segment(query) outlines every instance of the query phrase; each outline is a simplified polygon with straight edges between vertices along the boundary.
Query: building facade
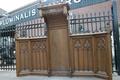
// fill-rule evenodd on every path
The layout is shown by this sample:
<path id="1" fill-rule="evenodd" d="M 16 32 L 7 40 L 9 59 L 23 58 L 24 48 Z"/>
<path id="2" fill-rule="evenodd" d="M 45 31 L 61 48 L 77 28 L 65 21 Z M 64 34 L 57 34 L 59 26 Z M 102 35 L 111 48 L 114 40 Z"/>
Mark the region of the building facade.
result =
<path id="1" fill-rule="evenodd" d="M 7 13 L 8 12 L 0 8 L 0 18 L 5 16 Z"/>

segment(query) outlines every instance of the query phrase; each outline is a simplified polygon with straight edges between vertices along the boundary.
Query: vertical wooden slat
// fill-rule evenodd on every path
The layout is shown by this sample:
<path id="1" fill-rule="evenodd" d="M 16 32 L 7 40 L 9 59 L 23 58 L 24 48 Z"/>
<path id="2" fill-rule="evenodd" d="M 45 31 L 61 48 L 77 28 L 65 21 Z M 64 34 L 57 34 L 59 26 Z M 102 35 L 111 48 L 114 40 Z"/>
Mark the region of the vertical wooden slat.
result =
<path id="1" fill-rule="evenodd" d="M 108 50 L 107 54 L 106 59 L 107 57 L 107 61 L 106 61 L 108 65 L 106 66 L 107 68 L 107 73 L 109 77 L 108 76 L 108 80 L 112 80 L 112 57 L 111 44 L 111 37 L 109 33 L 105 36 L 107 36 L 107 42 L 108 40 L 107 45 L 107 52 Z"/>
<path id="2" fill-rule="evenodd" d="M 73 71 L 75 72 L 76 71 L 75 62 L 75 57 L 74 48 L 74 44 L 75 42 L 73 38 L 72 45 L 72 51 L 73 49 L 71 57 L 72 55 L 73 58 Z"/>
<path id="3" fill-rule="evenodd" d="M 70 36 L 69 38 L 69 46 L 70 44 L 69 51 L 70 57 L 71 69 L 71 77 L 73 72 L 74 72 L 74 65 L 73 62 L 74 64 L 73 55 L 73 48 L 72 44 L 73 46 L 72 42 L 72 38 Z"/>
<path id="4" fill-rule="evenodd" d="M 48 73 L 48 77 L 49 76 L 51 72 L 50 71 L 50 50 L 49 52 L 50 47 L 49 49 L 48 39 L 46 39 L 46 68 Z"/>
<path id="5" fill-rule="evenodd" d="M 50 30 L 48 28 L 48 35 L 47 44 L 48 44 L 47 48 L 48 52 L 47 58 L 49 59 L 47 59 L 48 65 L 48 76 L 51 76 L 51 72 L 52 74 L 51 70 L 52 72 L 51 67 L 51 55 L 50 51 L 51 53 L 50 44 L 50 40 L 49 42 L 50 38 Z"/>
<path id="6" fill-rule="evenodd" d="M 20 58 L 19 48 L 20 44 L 19 46 L 19 42 L 20 41 L 16 40 L 16 72 L 17 76 L 19 76 L 20 70 L 20 60 L 19 62 Z"/>
<path id="7" fill-rule="evenodd" d="M 93 51 L 93 62 L 94 66 L 93 64 L 93 70 L 95 74 L 98 72 L 97 67 L 97 56 L 96 49 L 98 48 L 95 47 L 96 43 L 95 36 L 92 37 L 93 49 L 92 47 Z"/>
<path id="8" fill-rule="evenodd" d="M 30 67 L 28 67 L 31 73 L 32 71 L 32 64 L 33 62 L 32 57 L 32 53 L 31 49 L 32 51 L 31 46 L 31 40 L 28 40 L 28 49 L 29 53 L 28 51 L 29 55 L 28 53 L 28 60 L 29 58 L 28 62 L 29 60 L 28 65 Z"/>

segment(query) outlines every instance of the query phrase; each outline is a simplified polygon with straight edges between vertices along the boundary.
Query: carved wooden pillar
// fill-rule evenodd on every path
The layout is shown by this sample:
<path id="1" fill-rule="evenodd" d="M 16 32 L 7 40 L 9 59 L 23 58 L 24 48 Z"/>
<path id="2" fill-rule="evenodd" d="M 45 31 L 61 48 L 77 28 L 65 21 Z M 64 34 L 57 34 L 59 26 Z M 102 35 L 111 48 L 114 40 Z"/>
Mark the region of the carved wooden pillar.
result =
<path id="1" fill-rule="evenodd" d="M 69 65 L 69 54 L 68 50 L 69 52 L 68 47 L 68 22 L 67 17 L 68 5 L 66 4 L 61 4 L 57 5 L 49 6 L 41 8 L 41 10 L 43 17 L 44 17 L 48 27 L 48 34 L 49 44 L 49 48 L 50 60 L 49 58 L 50 63 L 49 65 L 51 74 L 54 75 L 68 75 L 69 73 L 70 66 Z"/>

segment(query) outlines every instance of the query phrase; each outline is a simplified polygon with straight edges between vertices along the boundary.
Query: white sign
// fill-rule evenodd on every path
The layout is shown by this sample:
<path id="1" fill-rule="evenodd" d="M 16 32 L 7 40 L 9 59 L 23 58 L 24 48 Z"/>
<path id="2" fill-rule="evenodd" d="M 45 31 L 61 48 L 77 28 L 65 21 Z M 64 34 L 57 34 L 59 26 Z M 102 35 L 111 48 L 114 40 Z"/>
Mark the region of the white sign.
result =
<path id="1" fill-rule="evenodd" d="M 59 2 L 65 2 L 69 4 L 75 3 L 79 3 L 83 0 L 59 0 Z M 47 2 L 49 0 L 42 0 L 42 2 Z M 51 2 L 52 2 L 52 1 L 51 0 Z"/>
<path id="2" fill-rule="evenodd" d="M 71 4 L 72 4 L 72 1 L 75 3 L 80 3 L 82 0 L 66 0 L 66 3 Z"/>
<path id="3" fill-rule="evenodd" d="M 14 22 L 25 19 L 29 18 L 36 15 L 37 14 L 37 10 L 35 9 L 31 9 L 22 13 L 18 14 L 15 15 L 10 17 L 11 18 L 7 18 L 0 21 L 0 25 L 6 25 L 10 23 Z"/>

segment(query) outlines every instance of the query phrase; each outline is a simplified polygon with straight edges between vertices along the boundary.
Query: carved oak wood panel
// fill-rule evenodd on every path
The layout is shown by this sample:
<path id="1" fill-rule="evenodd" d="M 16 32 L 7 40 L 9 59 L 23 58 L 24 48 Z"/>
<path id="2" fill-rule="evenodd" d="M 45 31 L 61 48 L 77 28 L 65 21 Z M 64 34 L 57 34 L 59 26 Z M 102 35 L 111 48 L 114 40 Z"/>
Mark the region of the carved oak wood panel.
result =
<path id="1" fill-rule="evenodd" d="M 69 61 L 68 46 L 68 38 L 66 37 L 67 35 L 67 30 L 65 29 L 59 29 L 57 30 L 51 30 L 50 32 L 50 36 L 49 40 L 50 38 L 49 44 L 50 42 L 50 50 L 51 64 L 51 69 L 53 74 L 60 74 L 58 73 L 62 71 L 64 73 L 65 71 L 65 73 L 69 71 Z"/>
<path id="2" fill-rule="evenodd" d="M 32 70 L 35 71 L 40 71 L 47 70 L 48 66 L 47 59 L 48 52 L 47 49 L 47 44 L 46 39 L 40 39 L 36 40 L 31 40 L 31 48 L 32 62 Z"/>
<path id="3" fill-rule="evenodd" d="M 104 34 L 104 37 L 103 35 L 101 36 L 96 36 L 95 38 L 96 42 L 95 43 L 95 47 L 94 47 L 96 51 L 95 50 L 96 54 L 96 57 L 95 55 L 96 59 L 97 69 L 98 73 L 105 74 L 107 73 L 107 64 L 108 66 L 107 62 L 108 64 L 107 60 L 108 61 L 107 57 L 108 55 L 106 54 L 109 54 L 108 51 L 107 47 L 108 49 L 108 43 L 107 38 Z"/>
<path id="4" fill-rule="evenodd" d="M 83 38 L 77 37 L 75 37 L 71 39 L 72 41 L 72 45 L 71 46 L 73 50 L 72 53 L 72 57 L 71 55 L 72 59 L 72 62 L 74 63 L 72 63 L 74 67 L 73 67 L 75 71 L 93 71 L 93 67 L 91 66 L 94 66 L 93 59 L 93 49 L 92 51 L 93 46 L 92 41 L 92 37 L 85 37 L 87 38 L 81 37 Z"/>
<path id="5" fill-rule="evenodd" d="M 29 47 L 28 42 L 29 41 L 25 40 L 23 41 L 19 41 L 19 57 L 20 61 L 19 59 L 20 69 L 21 72 L 27 71 L 26 72 L 30 71 L 30 59 L 29 61 L 30 57 L 29 59 L 30 53 L 29 55 L 29 50 L 28 45 Z"/>
<path id="6" fill-rule="evenodd" d="M 108 34 L 94 34 L 96 35 L 80 36 L 81 35 L 75 36 L 70 36 L 70 51 L 71 63 L 71 67 L 73 75 L 92 75 L 101 76 L 107 79 L 107 80 L 111 80 L 112 71 L 111 62 L 111 51 L 110 42 L 111 44 L 110 39 L 110 35 Z"/>
<path id="7" fill-rule="evenodd" d="M 49 60 L 48 55 L 48 48 L 47 39 L 45 38 L 46 39 L 42 38 L 44 39 L 20 39 L 16 41 L 17 43 L 17 74 L 18 76 L 28 74 L 46 74 L 44 75 L 48 74 L 48 58 Z"/>

